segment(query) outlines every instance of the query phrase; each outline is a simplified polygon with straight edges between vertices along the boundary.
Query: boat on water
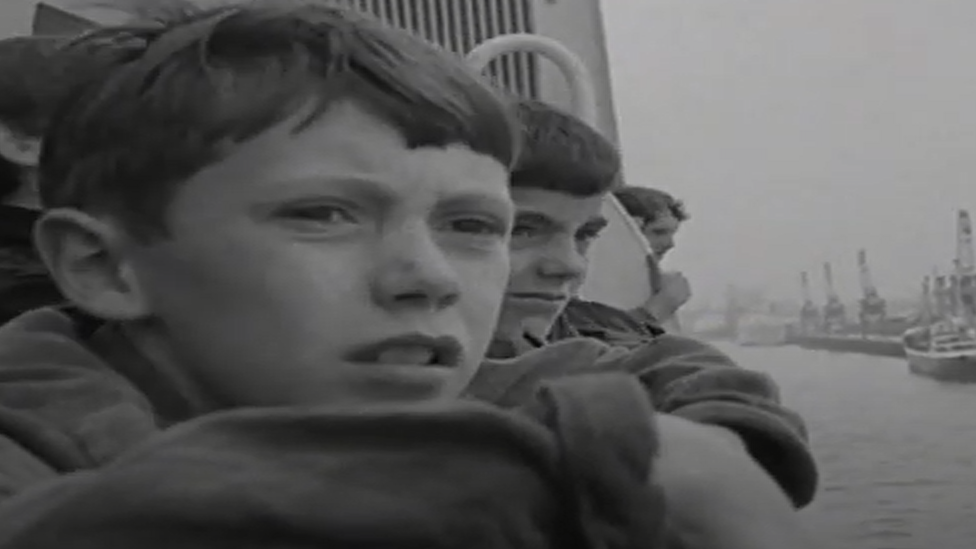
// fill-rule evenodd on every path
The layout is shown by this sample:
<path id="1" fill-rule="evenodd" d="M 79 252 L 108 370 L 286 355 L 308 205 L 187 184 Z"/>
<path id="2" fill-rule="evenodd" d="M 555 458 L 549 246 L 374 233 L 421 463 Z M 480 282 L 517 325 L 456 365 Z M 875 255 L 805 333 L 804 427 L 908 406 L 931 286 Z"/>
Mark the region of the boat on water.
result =
<path id="1" fill-rule="evenodd" d="M 957 218 L 957 251 L 952 275 L 925 277 L 922 286 L 923 312 L 926 322 L 921 326 L 907 331 L 902 339 L 910 372 L 942 381 L 976 383 L 976 263 L 973 252 L 971 220 L 967 211 L 959 210 Z"/>
<path id="2" fill-rule="evenodd" d="M 928 326 L 913 328 L 904 335 L 904 348 L 910 371 L 918 375 L 948 382 L 976 383 L 976 327 L 962 319 L 951 319 Z"/>

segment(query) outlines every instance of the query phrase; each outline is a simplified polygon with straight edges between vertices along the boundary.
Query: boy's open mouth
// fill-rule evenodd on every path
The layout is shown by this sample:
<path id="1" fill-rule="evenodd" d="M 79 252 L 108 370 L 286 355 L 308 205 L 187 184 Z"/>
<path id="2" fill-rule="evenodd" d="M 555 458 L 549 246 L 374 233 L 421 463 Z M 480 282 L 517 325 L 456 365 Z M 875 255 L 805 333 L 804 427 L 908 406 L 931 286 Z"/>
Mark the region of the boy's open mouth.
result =
<path id="1" fill-rule="evenodd" d="M 440 367 L 454 367 L 460 364 L 463 352 L 460 342 L 455 338 L 448 336 L 430 336 L 423 334 L 415 333 L 397 336 L 362 345 L 351 350 L 345 357 L 349 362 L 358 363 L 401 365 L 414 365 Z"/>

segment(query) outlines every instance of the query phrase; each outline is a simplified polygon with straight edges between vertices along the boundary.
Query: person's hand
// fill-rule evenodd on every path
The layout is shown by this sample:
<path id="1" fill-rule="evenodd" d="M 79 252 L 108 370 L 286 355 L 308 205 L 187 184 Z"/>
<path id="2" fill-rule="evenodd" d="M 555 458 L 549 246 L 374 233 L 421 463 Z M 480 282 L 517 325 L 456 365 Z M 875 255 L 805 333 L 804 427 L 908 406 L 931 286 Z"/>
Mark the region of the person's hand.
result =
<path id="1" fill-rule="evenodd" d="M 657 280 L 657 291 L 653 293 L 645 305 L 645 309 L 656 319 L 662 322 L 672 317 L 681 306 L 688 302 L 692 295 L 690 283 L 681 272 L 658 272 L 652 278 Z"/>
<path id="2" fill-rule="evenodd" d="M 688 302 L 692 295 L 691 287 L 687 278 L 681 272 L 665 272 L 661 274 L 661 289 L 659 293 L 667 299 L 672 304 L 676 310 Z"/>
<path id="3" fill-rule="evenodd" d="M 670 543 L 683 549 L 819 549 L 823 546 L 814 540 L 786 495 L 775 482 L 747 453 L 741 439 L 730 430 L 696 423 L 666 414 L 658 414 L 657 419 L 660 442 L 660 454 L 654 465 L 652 481 L 662 488 L 667 503 Z"/>

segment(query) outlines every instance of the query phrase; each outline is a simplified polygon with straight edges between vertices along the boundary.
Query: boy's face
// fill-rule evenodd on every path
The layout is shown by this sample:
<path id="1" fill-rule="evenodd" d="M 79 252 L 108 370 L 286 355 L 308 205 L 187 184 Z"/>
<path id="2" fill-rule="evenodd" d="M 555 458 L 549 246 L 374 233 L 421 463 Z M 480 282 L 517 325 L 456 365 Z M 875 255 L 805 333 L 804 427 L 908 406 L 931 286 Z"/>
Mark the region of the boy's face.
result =
<path id="1" fill-rule="evenodd" d="M 647 240 L 657 259 L 662 259 L 675 245 L 675 236 L 680 226 L 680 221 L 668 210 L 666 209 L 657 213 L 655 219 L 650 221 L 644 222 L 642 226 L 642 232 Z"/>
<path id="2" fill-rule="evenodd" d="M 527 332 L 540 338 L 545 336 L 556 319 L 580 285 L 586 273 L 588 247 L 608 222 L 601 214 L 604 196 L 580 197 L 553 191 L 528 188 L 517 188 L 511 191 L 517 210 L 511 245 L 511 276 L 497 332 L 500 338 L 520 339 Z"/>
<path id="3" fill-rule="evenodd" d="M 295 135 L 292 122 L 273 129 L 240 146 L 187 181 L 177 193 L 166 215 L 171 236 L 159 242 L 131 247 L 129 261 L 147 304 L 147 314 L 159 326 L 172 355 L 230 405 L 264 405 L 405 402 L 456 396 L 476 371 L 491 337 L 508 278 L 508 238 L 512 213 L 506 168 L 493 159 L 460 146 L 408 150 L 398 131 L 346 102 Z"/>

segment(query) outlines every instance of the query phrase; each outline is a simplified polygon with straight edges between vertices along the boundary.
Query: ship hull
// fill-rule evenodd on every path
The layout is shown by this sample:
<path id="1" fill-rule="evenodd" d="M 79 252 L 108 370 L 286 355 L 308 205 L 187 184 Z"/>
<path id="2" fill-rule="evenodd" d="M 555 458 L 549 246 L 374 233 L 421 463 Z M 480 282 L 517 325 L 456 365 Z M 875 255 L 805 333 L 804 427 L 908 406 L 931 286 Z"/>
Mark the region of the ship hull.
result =
<path id="1" fill-rule="evenodd" d="M 740 326 L 735 336 L 735 341 L 738 345 L 743 346 L 772 347 L 786 345 L 788 341 L 788 329 L 786 325 L 782 324 L 757 324 Z"/>
<path id="2" fill-rule="evenodd" d="M 976 383 L 976 352 L 962 353 L 942 352 L 944 353 L 926 352 L 906 348 L 905 353 L 908 360 L 909 370 L 914 374 L 942 381 L 960 383 Z"/>
<path id="3" fill-rule="evenodd" d="M 735 343 L 740 346 L 749 347 L 773 347 L 784 346 L 787 342 L 785 336 L 782 337 L 765 334 L 763 335 L 757 335 L 737 336 Z"/>
<path id="4" fill-rule="evenodd" d="M 823 350 L 835 352 L 860 354 L 901 358 L 905 356 L 905 349 L 901 338 L 890 336 L 876 336 L 809 334 L 798 334 L 791 338 L 790 343 L 810 350 Z"/>

